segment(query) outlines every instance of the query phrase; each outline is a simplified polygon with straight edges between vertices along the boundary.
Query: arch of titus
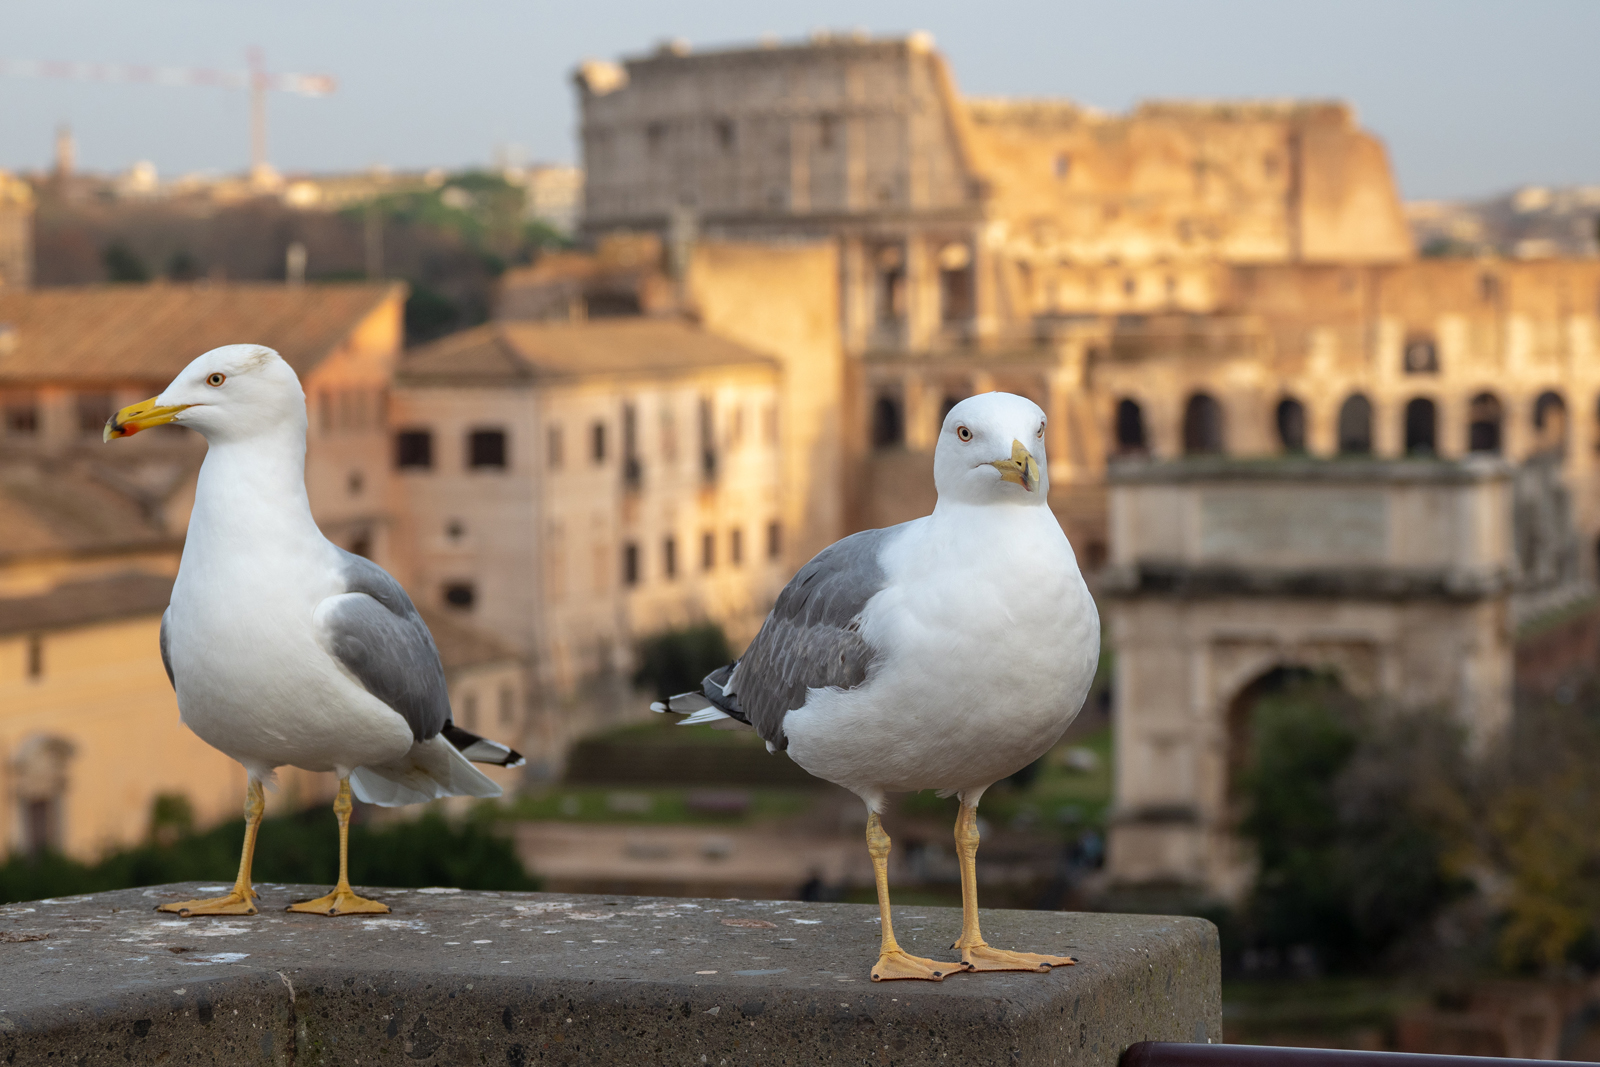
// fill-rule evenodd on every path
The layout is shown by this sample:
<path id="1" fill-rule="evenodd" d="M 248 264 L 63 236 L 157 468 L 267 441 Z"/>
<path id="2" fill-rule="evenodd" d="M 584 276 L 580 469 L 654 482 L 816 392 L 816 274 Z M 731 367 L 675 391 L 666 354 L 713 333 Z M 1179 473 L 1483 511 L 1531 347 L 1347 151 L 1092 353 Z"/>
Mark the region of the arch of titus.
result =
<path id="1" fill-rule="evenodd" d="M 1103 576 L 1102 606 L 1116 641 L 1116 770 L 1118 806 L 1109 849 L 1110 875 L 1119 882 L 1185 884 L 1231 898 L 1243 891 L 1250 871 L 1234 840 L 1235 813 L 1230 810 L 1230 713 L 1250 685 L 1278 667 L 1332 671 L 1351 692 L 1403 708 L 1446 708 L 1478 741 L 1488 741 L 1510 719 L 1512 671 L 1511 601 L 1525 570 L 1517 555 L 1512 498 L 1523 480 L 1501 461 L 1325 462 L 1301 459 L 1263 465 L 1214 460 L 1116 466 L 1110 474 L 1112 559 Z"/>

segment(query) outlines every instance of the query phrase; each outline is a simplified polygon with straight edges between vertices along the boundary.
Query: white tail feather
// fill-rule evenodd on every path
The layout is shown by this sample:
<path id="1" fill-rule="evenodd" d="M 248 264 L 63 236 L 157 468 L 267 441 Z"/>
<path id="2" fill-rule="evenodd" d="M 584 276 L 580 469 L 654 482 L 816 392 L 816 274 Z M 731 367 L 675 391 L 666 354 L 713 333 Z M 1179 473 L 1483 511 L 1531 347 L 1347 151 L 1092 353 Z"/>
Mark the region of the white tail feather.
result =
<path id="1" fill-rule="evenodd" d="M 414 745 L 404 757 L 392 764 L 356 768 L 351 775 L 352 790 L 360 801 L 387 807 L 407 805 L 455 795 L 489 798 L 502 796 L 501 787 L 483 774 L 463 755 L 441 735 Z"/>

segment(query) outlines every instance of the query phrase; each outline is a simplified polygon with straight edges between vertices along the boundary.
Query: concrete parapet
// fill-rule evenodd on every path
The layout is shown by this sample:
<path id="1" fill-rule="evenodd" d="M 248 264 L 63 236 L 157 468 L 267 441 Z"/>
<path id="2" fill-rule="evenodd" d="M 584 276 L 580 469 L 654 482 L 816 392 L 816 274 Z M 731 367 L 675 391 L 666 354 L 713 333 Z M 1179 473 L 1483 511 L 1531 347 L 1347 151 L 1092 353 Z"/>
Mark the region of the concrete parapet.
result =
<path id="1" fill-rule="evenodd" d="M 417 890 L 365 890 L 393 907 L 390 916 L 325 919 L 282 912 L 286 902 L 314 895 L 313 887 L 264 885 L 257 917 L 180 920 L 153 912 L 156 902 L 195 896 L 198 887 L 185 884 L 0 907 L 0 1062 L 218 1064 L 659 1064 L 1111 1064 L 1137 1040 L 1220 1041 L 1220 944 L 1212 924 L 1193 918 L 1008 911 L 985 912 L 985 934 L 995 946 L 1073 954 L 1080 963 L 1051 973 L 958 974 L 941 983 L 872 983 L 867 976 L 877 950 L 877 908 L 853 905 Z M 961 922 L 955 908 L 897 907 L 896 934 L 910 952 L 946 959 Z"/>

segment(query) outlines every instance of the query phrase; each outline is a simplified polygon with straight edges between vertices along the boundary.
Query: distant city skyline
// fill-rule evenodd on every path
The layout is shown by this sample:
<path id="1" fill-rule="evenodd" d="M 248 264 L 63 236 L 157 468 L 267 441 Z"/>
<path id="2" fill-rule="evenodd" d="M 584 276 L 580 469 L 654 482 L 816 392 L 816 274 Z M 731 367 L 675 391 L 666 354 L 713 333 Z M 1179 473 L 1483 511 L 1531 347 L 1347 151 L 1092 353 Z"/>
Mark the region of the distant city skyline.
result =
<path id="1" fill-rule="evenodd" d="M 286 0 L 268 9 L 195 0 L 118 4 L 105 0 L 64 0 L 50 5 L 6 4 L 0 58 L 244 69 L 246 48 L 260 45 L 271 71 L 331 74 L 340 82 L 335 96 L 314 100 L 274 93 L 269 102 L 269 158 L 283 172 L 488 165 L 496 160 L 578 162 L 570 71 L 585 58 L 613 59 L 647 52 L 664 39 L 681 38 L 698 50 L 752 43 L 765 36 L 798 41 L 819 28 L 884 36 L 930 30 L 968 96 L 1053 96 L 1117 112 L 1150 98 L 1340 98 L 1352 102 L 1363 124 L 1385 140 L 1406 198 L 1478 198 L 1528 184 L 1600 184 L 1600 144 L 1583 132 L 1600 128 L 1600 97 L 1589 51 L 1600 35 L 1600 5 L 1564 0 L 1519 5 L 1481 0 L 1275 4 L 1259 0 L 1152 0 L 1114 5 L 1032 2 L 970 3 L 819 0 L 802 8 L 691 0 L 668 9 L 639 0 L 603 0 L 582 6 L 485 0 L 449 6 L 352 0 L 336 5 Z M 238 90 L 0 78 L 0 169 L 48 168 L 58 124 L 74 129 L 80 169 L 115 173 L 148 159 L 162 176 L 244 170 L 249 154 L 246 95 Z"/>

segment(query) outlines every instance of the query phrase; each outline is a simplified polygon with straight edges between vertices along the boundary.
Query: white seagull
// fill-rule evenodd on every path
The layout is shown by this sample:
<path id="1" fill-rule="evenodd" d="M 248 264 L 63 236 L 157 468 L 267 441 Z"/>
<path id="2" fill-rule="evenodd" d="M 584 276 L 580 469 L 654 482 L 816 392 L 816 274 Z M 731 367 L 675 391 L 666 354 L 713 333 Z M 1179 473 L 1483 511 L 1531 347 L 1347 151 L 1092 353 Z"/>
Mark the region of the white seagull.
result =
<path id="1" fill-rule="evenodd" d="M 932 979 L 960 970 L 1041 970 L 1075 962 L 1068 957 L 995 949 L 981 939 L 976 898 L 977 805 L 986 788 L 1040 757 L 1057 742 L 1080 709 L 1096 671 L 1100 620 L 1069 543 L 1049 507 L 1044 412 L 1028 399 L 1005 393 L 986 393 L 955 404 L 944 421 L 933 459 L 938 501 L 931 515 L 888 528 L 855 533 L 822 551 L 793 577 L 743 657 L 705 677 L 701 693 L 678 695 L 654 710 L 689 714 L 683 723 L 744 723 L 810 773 L 855 792 L 867 804 L 867 844 L 873 862 L 881 915 L 881 952 L 872 979 Z M 890 840 L 879 822 L 887 793 L 928 789 L 960 798 L 955 834 L 964 900 L 959 964 L 914 957 L 900 948 L 893 935 L 887 881 Z"/>
<path id="2" fill-rule="evenodd" d="M 327 915 L 387 913 L 388 906 L 353 894 L 348 882 L 347 845 L 352 792 L 365 802 L 393 807 L 453 795 L 498 797 L 502 790 L 468 760 L 511 766 L 523 762 L 517 752 L 453 726 L 442 664 L 431 635 L 402 587 L 380 567 L 327 541 L 311 516 L 304 477 L 307 418 L 304 395 L 293 369 L 273 350 L 257 345 L 229 345 L 196 358 L 159 396 L 118 411 L 104 428 L 107 441 L 169 422 L 190 427 L 208 439 L 176 582 L 160 628 L 160 651 L 185 724 L 204 741 L 241 763 L 248 773 L 245 842 L 236 884 L 224 897 L 162 904 L 159 910 L 186 916 L 256 913 L 250 875 L 256 833 L 264 808 L 263 785 L 282 764 L 337 773 L 340 783 L 334 807 L 340 828 L 340 872 L 337 887 L 324 897 L 291 905 L 288 910 Z"/>

